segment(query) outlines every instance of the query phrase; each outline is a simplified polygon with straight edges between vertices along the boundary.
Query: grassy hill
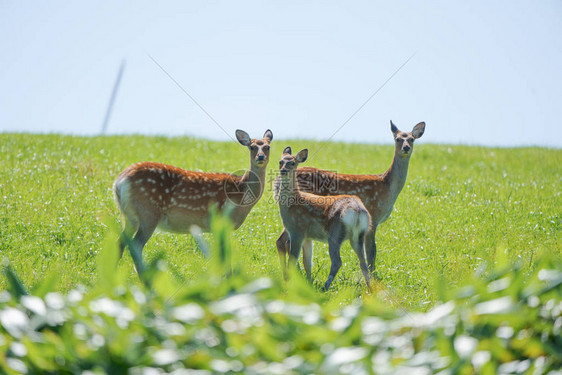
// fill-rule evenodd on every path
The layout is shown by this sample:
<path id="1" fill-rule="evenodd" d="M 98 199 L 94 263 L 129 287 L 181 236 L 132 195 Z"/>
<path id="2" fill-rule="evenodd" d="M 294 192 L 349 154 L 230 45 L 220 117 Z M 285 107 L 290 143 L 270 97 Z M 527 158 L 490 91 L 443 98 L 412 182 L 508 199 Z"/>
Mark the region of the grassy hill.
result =
<path id="1" fill-rule="evenodd" d="M 533 269 L 538 253 L 547 252 L 562 256 L 562 150 L 539 148 L 513 148 L 507 149 L 425 144 L 422 138 L 416 145 L 411 161 L 407 183 L 396 204 L 391 218 L 378 229 L 376 274 L 381 284 L 389 290 L 392 302 L 405 308 L 425 310 L 437 300 L 435 277 L 442 276 L 448 286 L 459 283 L 486 262 L 493 262 L 499 254 L 521 262 L 523 273 Z M 247 149 L 234 142 L 223 143 L 196 139 L 134 136 L 102 137 L 76 137 L 56 135 L 0 134 L 0 255 L 8 258 L 25 285 L 32 286 L 54 271 L 60 275 L 57 288 L 64 292 L 78 284 L 90 284 L 95 278 L 96 258 L 108 229 L 120 220 L 111 190 L 113 179 L 125 167 L 135 162 L 147 160 L 163 162 L 192 170 L 233 172 L 250 166 Z M 306 147 L 312 152 L 307 165 L 349 173 L 382 173 L 390 166 L 393 150 L 389 133 L 389 145 L 373 145 L 273 140 L 269 176 L 264 195 L 241 228 L 234 233 L 234 245 L 251 275 L 282 278 L 274 242 L 282 228 L 277 206 L 272 199 L 271 184 L 276 175 L 277 162 L 284 147 L 290 145 L 296 150 Z M 157 232 L 145 247 L 145 259 L 150 260 L 163 252 L 175 277 L 188 282 L 206 270 L 207 265 L 191 236 Z M 343 266 L 330 291 L 331 296 L 349 288 L 358 296 L 363 290 L 357 260 L 347 243 L 342 249 Z M 313 274 L 319 288 L 326 279 L 330 264 L 326 244 L 315 243 Z M 137 282 L 129 255 L 121 260 L 118 270 Z"/>

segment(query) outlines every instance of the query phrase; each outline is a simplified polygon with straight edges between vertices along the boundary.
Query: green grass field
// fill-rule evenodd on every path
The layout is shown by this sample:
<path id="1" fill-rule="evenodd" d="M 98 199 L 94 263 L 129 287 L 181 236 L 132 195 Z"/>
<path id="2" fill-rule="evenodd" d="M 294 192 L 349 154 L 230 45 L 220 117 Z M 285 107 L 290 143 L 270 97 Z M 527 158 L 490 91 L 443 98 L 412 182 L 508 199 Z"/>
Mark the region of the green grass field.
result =
<path id="1" fill-rule="evenodd" d="M 391 291 L 392 301 L 408 309 L 427 310 L 437 299 L 435 278 L 441 276 L 445 285 L 457 285 L 486 262 L 493 262 L 499 253 L 522 263 L 524 272 L 533 269 L 538 253 L 547 252 L 562 256 L 562 149 L 512 148 L 508 149 L 425 144 L 423 137 L 416 145 L 411 161 L 407 183 L 398 199 L 392 217 L 377 230 L 378 250 L 376 272 L 379 281 Z M 250 167 L 247 149 L 234 142 L 224 143 L 188 138 L 128 136 L 110 137 L 77 137 L 54 135 L 0 134 L 0 255 L 9 260 L 26 286 L 32 286 L 53 272 L 59 275 L 57 288 L 63 292 L 78 284 L 90 285 L 95 279 L 96 258 L 106 234 L 120 219 L 112 194 L 112 183 L 118 173 L 132 163 L 146 160 L 163 162 L 191 170 L 232 172 Z M 233 237 L 239 259 L 253 275 L 282 278 L 274 241 L 282 228 L 277 206 L 272 197 L 271 185 L 276 173 L 277 162 L 284 147 L 290 145 L 296 150 L 307 147 L 312 154 L 306 165 L 348 173 L 382 173 L 390 166 L 393 150 L 390 131 L 388 145 L 373 145 L 273 140 L 268 182 L 262 198 Z M 206 270 L 206 263 L 191 236 L 157 232 L 145 247 L 144 258 L 149 261 L 162 252 L 176 278 L 189 282 Z M 343 265 L 329 293 L 330 297 L 344 290 L 352 290 L 355 296 L 364 292 L 358 261 L 346 243 L 342 249 Z M 330 264 L 326 244 L 315 243 L 314 280 L 319 289 L 327 277 Z M 127 273 L 132 282 L 138 282 L 128 255 L 120 263 L 118 272 Z"/>

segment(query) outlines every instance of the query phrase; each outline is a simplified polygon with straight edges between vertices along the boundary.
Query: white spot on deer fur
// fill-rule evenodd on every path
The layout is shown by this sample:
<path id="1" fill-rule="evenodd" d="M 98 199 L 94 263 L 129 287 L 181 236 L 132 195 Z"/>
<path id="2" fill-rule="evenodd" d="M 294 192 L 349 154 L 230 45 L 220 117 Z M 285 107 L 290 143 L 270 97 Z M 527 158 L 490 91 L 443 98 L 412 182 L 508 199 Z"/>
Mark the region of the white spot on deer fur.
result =
<path id="1" fill-rule="evenodd" d="M 144 192 L 145 191 L 145 187 L 140 187 L 140 190 Z"/>
<path id="2" fill-rule="evenodd" d="M 165 190 L 165 193 L 169 193 L 169 189 L 167 187 Z"/>
<path id="3" fill-rule="evenodd" d="M 359 215 L 359 227 L 361 231 L 367 231 L 369 227 L 369 215 L 365 212 L 361 212 Z"/>
<path id="4" fill-rule="evenodd" d="M 119 199 L 119 205 L 123 211 L 126 209 L 127 203 L 129 201 L 130 197 L 130 182 L 127 180 L 119 180 L 116 184 L 116 189 L 118 193 Z"/>
<path id="5" fill-rule="evenodd" d="M 138 179 L 138 181 L 137 179 L 135 183 L 138 184 L 142 184 L 143 183 L 143 179 Z"/>
<path id="6" fill-rule="evenodd" d="M 157 182 L 153 179 L 150 178 L 146 180 L 149 182 L 154 184 Z"/>
<path id="7" fill-rule="evenodd" d="M 184 188 L 182 188 L 181 191 L 183 193 L 185 193 L 186 189 Z"/>
<path id="8" fill-rule="evenodd" d="M 162 195 L 159 195 L 158 198 L 160 200 L 162 200 Z"/>
<path id="9" fill-rule="evenodd" d="M 359 212 L 349 209 L 344 212 L 342 216 L 342 221 L 346 227 L 354 231 L 364 229 L 366 230 L 368 226 L 368 217 L 367 220 L 367 225 L 364 225 L 364 219 L 360 216 L 363 216 Z"/>
<path id="10" fill-rule="evenodd" d="M 152 188 L 151 192 L 154 193 L 156 192 L 156 188 Z"/>

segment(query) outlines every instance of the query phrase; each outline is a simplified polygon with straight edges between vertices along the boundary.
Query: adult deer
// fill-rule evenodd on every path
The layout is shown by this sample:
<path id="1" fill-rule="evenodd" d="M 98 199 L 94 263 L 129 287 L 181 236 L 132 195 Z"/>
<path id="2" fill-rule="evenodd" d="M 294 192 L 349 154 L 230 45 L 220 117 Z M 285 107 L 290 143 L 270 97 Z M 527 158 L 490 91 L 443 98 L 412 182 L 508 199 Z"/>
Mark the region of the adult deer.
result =
<path id="1" fill-rule="evenodd" d="M 209 209 L 215 205 L 220 211 L 228 207 L 235 229 L 240 227 L 253 207 L 262 195 L 265 184 L 266 167 L 269 160 L 270 146 L 273 136 L 271 131 L 267 130 L 262 139 L 252 139 L 244 130 L 237 130 L 235 134 L 240 144 L 247 147 L 250 152 L 250 170 L 241 176 L 224 173 L 211 173 L 187 171 L 177 167 L 155 162 L 143 162 L 131 165 L 118 175 L 113 186 L 116 200 L 123 217 L 123 231 L 120 238 L 120 253 L 122 257 L 125 246 L 129 243 L 141 258 L 143 248 L 157 227 L 165 231 L 180 233 L 189 233 L 192 226 L 197 226 L 204 231 L 209 231 Z"/>
<path id="2" fill-rule="evenodd" d="M 329 276 L 325 284 L 325 289 L 328 290 L 341 266 L 340 248 L 343 242 L 348 238 L 359 260 L 361 269 L 368 287 L 370 290 L 370 276 L 364 255 L 365 236 L 371 225 L 371 218 L 366 208 L 358 197 L 349 195 L 321 196 L 300 191 L 296 181 L 297 166 L 308 158 L 308 149 L 301 150 L 295 157 L 291 152 L 291 148 L 287 147 L 284 151 L 279 165 L 280 175 L 279 197 L 278 202 L 282 221 L 289 238 L 289 246 L 290 262 L 298 260 L 300 250 L 305 240 L 320 240 L 329 244 L 329 253 L 331 260 L 331 267 Z"/>
<path id="3" fill-rule="evenodd" d="M 385 173 L 376 175 L 363 175 L 343 174 L 307 167 L 297 169 L 297 176 L 298 183 L 301 190 L 324 196 L 343 194 L 355 195 L 360 198 L 372 217 L 372 226 L 366 237 L 366 246 L 367 260 L 370 272 L 373 272 L 376 256 L 376 245 L 375 238 L 377 227 L 390 217 L 394 204 L 404 185 L 406 180 L 410 158 L 414 147 L 414 140 L 420 138 L 425 130 L 425 123 L 421 122 L 414 126 L 411 132 L 400 131 L 391 120 L 390 124 L 395 143 L 394 156 L 391 166 Z M 286 256 L 289 250 L 289 237 L 285 229 L 276 242 L 281 265 L 285 270 Z M 307 275 L 310 280 L 312 261 L 312 241 L 305 241 L 303 245 L 303 263 Z M 278 177 L 274 185 L 274 193 L 277 197 L 279 191 L 280 181 Z"/>

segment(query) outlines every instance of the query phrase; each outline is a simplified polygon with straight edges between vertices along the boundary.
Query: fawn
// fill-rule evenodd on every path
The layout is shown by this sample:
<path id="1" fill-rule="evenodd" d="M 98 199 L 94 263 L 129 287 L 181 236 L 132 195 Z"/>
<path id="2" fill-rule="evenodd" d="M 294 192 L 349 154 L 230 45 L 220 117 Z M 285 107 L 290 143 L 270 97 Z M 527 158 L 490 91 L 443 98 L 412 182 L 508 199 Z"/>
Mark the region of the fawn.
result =
<path id="1" fill-rule="evenodd" d="M 317 240 L 328 242 L 331 265 L 330 273 L 325 285 L 325 290 L 328 290 L 341 266 L 340 248 L 343 242 L 348 238 L 359 260 L 361 270 L 370 291 L 370 276 L 364 255 L 364 249 L 365 237 L 371 225 L 371 216 L 359 198 L 349 195 L 321 196 L 299 191 L 296 179 L 297 168 L 299 164 L 305 162 L 308 156 L 308 149 L 301 150 L 295 157 L 291 153 L 291 147 L 286 147 L 279 163 L 280 181 L 278 203 L 283 224 L 289 240 L 289 262 L 297 261 L 304 240 Z M 285 276 L 286 276 L 286 265 L 282 265 Z M 310 281 L 310 272 L 306 273 Z"/>
<path id="2" fill-rule="evenodd" d="M 118 175 L 113 186 L 115 198 L 123 217 L 123 231 L 120 238 L 120 251 L 121 257 L 127 243 L 142 257 L 142 249 L 157 227 L 165 231 L 180 233 L 189 233 L 192 226 L 197 226 L 204 231 L 209 231 L 209 208 L 214 205 L 221 211 L 228 207 L 235 229 L 240 227 L 253 207 L 262 195 L 265 184 L 266 167 L 269 160 L 270 146 L 273 136 L 271 131 L 267 130 L 262 139 L 252 139 L 243 129 L 235 132 L 238 142 L 250 150 L 250 170 L 241 176 L 224 173 L 210 173 L 187 171 L 177 167 L 155 162 L 143 162 L 131 165 Z"/>
<path id="3" fill-rule="evenodd" d="M 355 195 L 360 198 L 372 217 L 372 225 L 366 237 L 366 252 L 369 271 L 373 273 L 376 256 L 376 247 L 375 236 L 377 227 L 390 217 L 394 204 L 404 185 L 406 180 L 409 162 L 414 146 L 414 140 L 420 138 L 425 132 L 425 122 L 419 122 L 410 133 L 401 131 L 390 121 L 395 144 L 394 156 L 391 166 L 385 173 L 377 175 L 363 175 L 343 174 L 307 167 L 299 168 L 296 173 L 299 186 L 301 190 L 324 196 L 343 194 Z M 279 256 L 282 267 L 286 260 L 286 255 L 289 250 L 289 235 L 285 229 L 276 241 Z M 309 278 L 312 264 L 312 242 L 308 240 L 303 243 L 303 262 L 306 273 Z M 274 183 L 274 195 L 278 196 L 281 183 L 279 176 Z"/>

